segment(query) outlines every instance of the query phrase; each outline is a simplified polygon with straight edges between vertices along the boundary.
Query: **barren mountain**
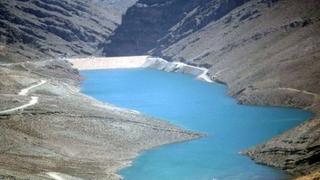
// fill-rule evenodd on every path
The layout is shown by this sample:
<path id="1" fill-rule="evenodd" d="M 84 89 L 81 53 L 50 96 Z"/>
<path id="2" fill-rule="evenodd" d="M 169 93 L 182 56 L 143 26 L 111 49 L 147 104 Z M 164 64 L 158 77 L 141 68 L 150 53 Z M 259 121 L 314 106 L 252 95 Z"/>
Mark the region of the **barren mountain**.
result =
<path id="1" fill-rule="evenodd" d="M 0 3 L 0 42 L 7 52 L 5 57 L 1 60 L 10 61 L 21 61 L 21 59 L 33 60 L 54 57 L 86 56 L 95 54 L 98 49 L 98 45 L 104 42 L 119 24 L 121 20 L 121 16 L 125 11 L 135 1 L 127 1 L 124 3 L 121 1 L 108 1 L 106 2 L 85 0 L 2 0 Z"/>

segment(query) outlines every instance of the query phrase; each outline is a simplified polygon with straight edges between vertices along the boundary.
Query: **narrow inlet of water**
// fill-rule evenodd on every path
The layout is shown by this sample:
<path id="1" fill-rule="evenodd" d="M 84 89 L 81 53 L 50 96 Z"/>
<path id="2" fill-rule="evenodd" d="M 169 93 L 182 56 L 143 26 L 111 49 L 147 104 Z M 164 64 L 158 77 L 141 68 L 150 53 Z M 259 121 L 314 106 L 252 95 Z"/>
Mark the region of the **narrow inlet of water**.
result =
<path id="1" fill-rule="evenodd" d="M 238 105 L 235 100 L 227 96 L 227 90 L 225 86 L 215 83 L 208 83 L 196 80 L 193 76 L 176 73 L 170 73 L 148 69 L 118 69 L 116 70 L 102 70 L 82 71 L 81 75 L 85 77 L 82 87 L 82 92 L 103 101 L 122 107 L 137 110 L 148 115 L 166 120 L 181 127 L 209 134 L 204 138 L 179 144 L 172 144 L 149 150 L 141 154 L 133 163 L 131 167 L 123 169 L 119 172 L 126 180 L 217 180 L 271 180 L 286 179 L 290 176 L 278 170 L 256 164 L 247 157 L 239 155 L 238 152 L 254 145 L 265 141 L 297 125 L 313 115 L 303 110 L 288 108 L 265 107 Z"/>

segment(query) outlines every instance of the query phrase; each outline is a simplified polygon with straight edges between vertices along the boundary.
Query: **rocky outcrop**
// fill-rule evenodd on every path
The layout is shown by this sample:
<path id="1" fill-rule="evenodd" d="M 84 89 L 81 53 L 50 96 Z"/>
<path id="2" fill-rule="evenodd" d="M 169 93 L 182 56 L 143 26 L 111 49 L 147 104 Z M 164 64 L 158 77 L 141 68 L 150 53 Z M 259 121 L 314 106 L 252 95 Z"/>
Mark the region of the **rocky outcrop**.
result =
<path id="1" fill-rule="evenodd" d="M 319 179 L 320 175 L 320 172 L 317 172 L 304 176 L 296 178 L 295 180 L 314 180 Z"/>
<path id="2" fill-rule="evenodd" d="M 320 161 L 319 163 L 320 151 L 320 119 L 314 119 L 308 121 L 289 131 L 279 136 L 274 138 L 266 143 L 255 147 L 251 149 L 244 152 L 247 155 L 253 158 L 256 162 L 269 165 L 275 167 L 280 168 L 286 171 L 296 175 L 313 173 L 314 172 L 319 171 Z"/>
<path id="3" fill-rule="evenodd" d="M 130 9 L 122 24 L 111 38 L 110 44 L 105 47 L 105 54 L 121 55 L 123 51 L 112 48 L 117 46 L 130 53 L 130 49 L 139 53 L 146 53 L 148 50 L 151 55 L 158 56 L 171 61 L 182 62 L 195 66 L 208 68 L 211 78 L 227 84 L 229 88 L 229 94 L 237 99 L 240 103 L 247 104 L 285 106 L 303 108 L 315 113 L 315 118 L 306 122 L 298 127 L 287 132 L 262 145 L 256 146 L 245 153 L 258 162 L 283 169 L 294 174 L 302 174 L 319 169 L 319 152 L 320 148 L 318 144 L 320 136 L 319 118 L 320 106 L 319 98 L 320 90 L 320 56 L 319 52 L 320 46 L 320 15 L 319 11 L 320 5 L 319 1 L 299 0 L 286 1 L 268 0 L 234 1 L 200 1 L 204 4 L 193 2 L 182 7 L 189 7 L 180 14 L 167 13 L 174 17 L 174 21 L 167 24 L 158 31 L 157 25 L 149 24 L 148 18 L 155 13 L 159 16 L 154 16 L 155 22 L 160 17 L 162 12 L 152 9 L 158 5 L 163 5 L 161 0 L 151 2 L 155 5 L 140 3 Z M 170 11 L 170 3 L 164 5 Z M 147 30 L 143 32 L 145 26 Z"/>

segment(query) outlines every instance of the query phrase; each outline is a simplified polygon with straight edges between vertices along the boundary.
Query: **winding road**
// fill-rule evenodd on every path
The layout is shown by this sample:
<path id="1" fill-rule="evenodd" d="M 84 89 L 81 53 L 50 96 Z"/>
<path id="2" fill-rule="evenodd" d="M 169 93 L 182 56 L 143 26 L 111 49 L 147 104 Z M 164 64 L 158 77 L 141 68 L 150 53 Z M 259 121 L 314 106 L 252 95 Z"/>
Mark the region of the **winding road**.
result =
<path id="1" fill-rule="evenodd" d="M 202 74 L 198 75 L 197 78 L 201 80 L 203 80 L 207 82 L 211 83 L 213 82 L 209 76 L 208 77 L 208 72 L 209 70 L 205 68 L 194 66 L 179 62 L 171 62 L 174 64 L 179 68 L 183 67 L 184 66 L 190 67 L 198 69 L 202 71 Z"/>
<path id="2" fill-rule="evenodd" d="M 26 108 L 34 105 L 38 103 L 39 97 L 35 96 L 31 96 L 31 98 L 29 102 L 23 105 L 13 108 L 1 111 L 0 110 L 0 114 L 7 114 L 21 109 L 25 109 Z M 37 87 L 42 85 L 46 83 L 48 81 L 44 80 L 41 80 L 41 81 L 34 85 L 32 85 L 28 87 L 21 90 L 18 94 L 19 95 L 23 96 L 27 96 L 30 90 Z"/>
<path id="3" fill-rule="evenodd" d="M 304 94 L 313 96 L 314 98 L 313 105 L 312 103 L 311 107 L 316 105 L 320 100 L 320 95 L 318 94 L 303 90 L 301 90 L 293 88 L 278 88 L 280 89 L 289 91 L 293 92 L 302 93 Z"/>

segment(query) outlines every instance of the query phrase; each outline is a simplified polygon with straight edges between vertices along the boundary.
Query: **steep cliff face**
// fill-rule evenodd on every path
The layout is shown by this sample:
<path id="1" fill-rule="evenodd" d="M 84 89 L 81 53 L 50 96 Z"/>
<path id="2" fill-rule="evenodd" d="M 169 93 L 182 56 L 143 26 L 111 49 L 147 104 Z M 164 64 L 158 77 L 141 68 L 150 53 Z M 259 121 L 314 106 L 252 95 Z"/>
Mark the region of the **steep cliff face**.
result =
<path id="1" fill-rule="evenodd" d="M 169 46 L 201 29 L 210 23 L 218 20 L 223 17 L 227 14 L 232 10 L 239 6 L 243 5 L 244 3 L 250 1 L 248 0 L 209 0 L 205 1 L 200 1 L 195 8 L 188 12 L 185 12 L 183 18 L 167 31 L 165 36 L 158 40 L 156 47 L 151 53 L 155 55 L 161 52 L 161 50 L 165 49 Z"/>
<path id="2" fill-rule="evenodd" d="M 2 0 L 0 3 L 0 45 L 6 49 L 6 55 L 1 56 L 3 61 L 18 61 L 22 59 L 32 60 L 51 57 L 68 56 L 87 56 L 96 53 L 98 44 L 105 42 L 105 40 L 114 30 L 120 22 L 121 16 L 125 11 L 134 1 L 128 1 L 129 3 L 125 3 L 118 1 L 111 2 L 83 0 Z"/>
<path id="3" fill-rule="evenodd" d="M 103 53 L 109 56 L 126 55 L 137 55 L 142 54 L 149 50 L 156 45 L 158 39 L 160 39 L 168 30 L 171 27 L 179 21 L 183 17 L 183 13 L 192 9 L 196 6 L 197 2 L 195 1 L 189 1 L 192 3 L 187 3 L 183 0 L 155 1 L 141 0 L 127 11 L 126 15 L 123 17 L 122 24 L 119 28 L 117 28 L 113 36 L 109 39 L 103 50 Z"/>
<path id="4" fill-rule="evenodd" d="M 104 44 L 103 53 L 108 56 L 127 55 L 140 55 L 145 54 L 154 47 L 164 48 L 170 43 L 172 43 L 190 34 L 203 27 L 210 22 L 220 18 L 230 11 L 248 0 L 215 0 L 202 0 L 188 1 L 188 2 L 181 0 L 158 0 L 156 1 L 140 0 L 133 7 L 129 8 L 123 19 L 122 25 L 114 31 L 114 35 L 110 37 L 108 42 Z"/>
<path id="5" fill-rule="evenodd" d="M 110 44 L 105 47 L 105 53 L 111 55 L 130 54 L 130 50 L 140 53 L 148 53 L 155 56 L 160 56 L 168 60 L 181 61 L 191 64 L 208 68 L 211 77 L 228 85 L 230 95 L 238 99 L 239 103 L 265 105 L 286 106 L 303 108 L 315 112 L 315 118 L 288 132 L 246 152 L 251 157 L 258 162 L 281 168 L 291 173 L 303 174 L 319 169 L 320 140 L 320 122 L 319 118 L 320 106 L 320 53 L 320 2 L 316 0 L 293 0 L 289 1 L 281 0 L 221 1 L 210 0 L 212 1 L 203 1 L 190 5 L 189 9 L 185 10 L 180 14 L 175 14 L 176 19 L 172 22 L 165 29 L 161 29 L 161 33 L 155 33 L 157 25 L 150 25 L 148 21 L 143 21 L 155 12 L 160 13 L 152 8 L 151 4 L 146 5 L 139 3 L 131 9 L 131 13 L 125 16 L 123 23 L 109 40 Z M 160 4 L 161 1 L 152 1 L 153 4 Z M 154 34 L 158 34 L 154 37 L 148 38 Z M 123 47 L 126 52 L 121 52 Z M 120 48 L 115 50 L 114 46 Z"/>

